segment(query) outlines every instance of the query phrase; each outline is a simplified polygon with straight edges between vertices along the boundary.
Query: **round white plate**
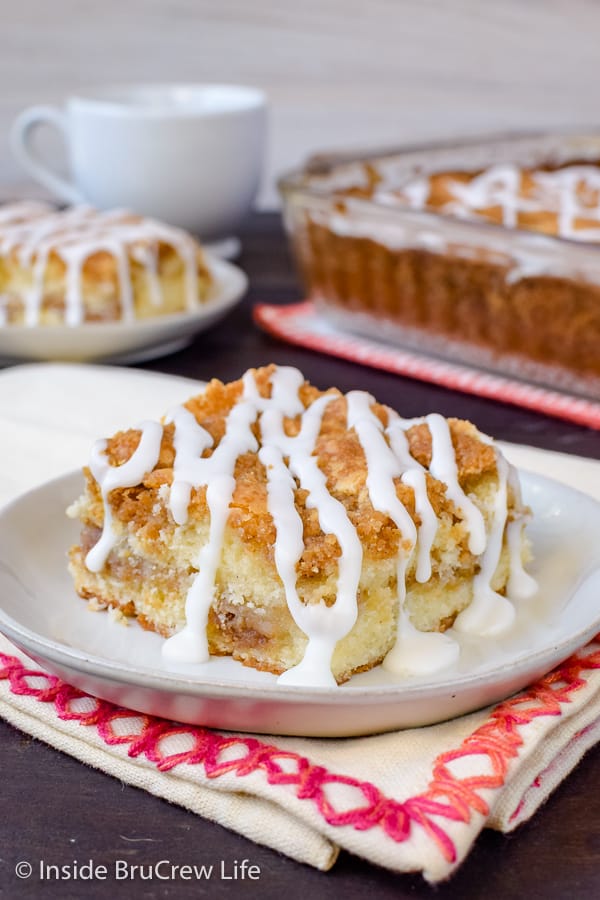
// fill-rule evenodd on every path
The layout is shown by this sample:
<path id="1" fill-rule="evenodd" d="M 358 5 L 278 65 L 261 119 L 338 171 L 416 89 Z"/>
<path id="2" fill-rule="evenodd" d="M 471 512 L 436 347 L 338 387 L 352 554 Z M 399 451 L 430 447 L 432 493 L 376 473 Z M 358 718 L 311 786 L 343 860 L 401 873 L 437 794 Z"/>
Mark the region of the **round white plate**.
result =
<path id="1" fill-rule="evenodd" d="M 246 668 L 229 658 L 215 658 L 205 665 L 166 670 L 161 660 L 162 639 L 132 623 L 124 627 L 104 612 L 93 612 L 76 596 L 66 566 L 66 550 L 77 540 L 78 524 L 66 518 L 63 510 L 81 493 L 82 477 L 75 472 L 25 494 L 0 512 L 0 630 L 45 668 L 87 692 L 129 708 L 180 721 L 231 730 L 311 736 L 349 736 L 431 724 L 483 707 L 506 697 L 536 680 L 600 631 L 600 553 L 597 537 L 600 532 L 600 505 L 588 497 L 549 479 L 527 474 L 522 476 L 525 499 L 535 513 L 530 529 L 536 560 L 530 569 L 541 585 L 537 597 L 519 606 L 514 628 L 500 639 L 456 636 L 461 645 L 460 660 L 453 668 L 432 676 L 405 678 L 390 675 L 380 667 L 355 677 L 339 688 L 307 689 L 277 685 L 275 676 Z"/>
<path id="2" fill-rule="evenodd" d="M 247 287 L 247 277 L 239 268 L 226 261 L 207 254 L 205 258 L 216 282 L 207 301 L 193 311 L 128 322 L 119 321 L 87 323 L 74 327 L 64 325 L 28 327 L 20 325 L 0 327 L 0 362 L 5 363 L 32 360 L 51 360 L 78 361 L 101 360 L 105 362 L 132 363 L 164 355 L 191 343 L 195 335 L 211 326 L 225 315 L 245 294 Z"/>

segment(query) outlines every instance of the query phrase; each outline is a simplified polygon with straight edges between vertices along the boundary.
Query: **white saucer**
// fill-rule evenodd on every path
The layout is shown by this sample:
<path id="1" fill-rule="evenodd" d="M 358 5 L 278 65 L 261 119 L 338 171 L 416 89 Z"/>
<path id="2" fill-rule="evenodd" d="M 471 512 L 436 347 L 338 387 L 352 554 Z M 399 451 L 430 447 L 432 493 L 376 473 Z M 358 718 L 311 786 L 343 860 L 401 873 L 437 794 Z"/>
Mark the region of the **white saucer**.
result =
<path id="1" fill-rule="evenodd" d="M 106 322 L 86 323 L 76 327 L 60 326 L 7 326 L 0 329 L 0 363 L 6 364 L 33 360 L 96 361 L 120 363 L 139 362 L 173 352 L 191 342 L 198 333 L 208 328 L 224 316 L 245 294 L 247 287 L 247 277 L 239 268 L 226 261 L 206 254 L 206 259 L 215 280 L 215 284 L 210 297 L 204 304 L 193 311 L 129 322 Z"/>
<path id="2" fill-rule="evenodd" d="M 222 259 L 229 260 L 235 259 L 240 255 L 242 247 L 241 240 L 235 236 L 230 236 L 220 240 L 207 243 L 205 241 L 203 244 L 204 249 L 209 253 Z"/>
<path id="3" fill-rule="evenodd" d="M 123 627 L 105 612 L 93 613 L 76 595 L 66 568 L 66 551 L 77 539 L 78 525 L 65 517 L 64 509 L 81 492 L 82 476 L 75 472 L 27 493 L 0 512 L 0 630 L 41 665 L 85 691 L 124 706 L 171 719 L 225 729 L 267 733 L 342 737 L 430 724 L 454 717 L 500 700 L 535 681 L 600 631 L 600 552 L 597 536 L 600 532 L 600 504 L 573 489 L 537 475 L 523 474 L 524 497 L 535 513 L 529 530 L 536 560 L 530 569 L 541 585 L 536 599 L 519 604 L 514 628 L 501 638 L 470 638 L 456 634 L 462 648 L 459 662 L 451 669 L 432 675 L 401 679 L 379 668 L 354 677 L 340 688 L 307 689 L 277 685 L 275 676 L 247 668 L 229 658 L 215 658 L 205 665 L 167 670 L 161 661 L 162 638 L 133 624 Z"/>

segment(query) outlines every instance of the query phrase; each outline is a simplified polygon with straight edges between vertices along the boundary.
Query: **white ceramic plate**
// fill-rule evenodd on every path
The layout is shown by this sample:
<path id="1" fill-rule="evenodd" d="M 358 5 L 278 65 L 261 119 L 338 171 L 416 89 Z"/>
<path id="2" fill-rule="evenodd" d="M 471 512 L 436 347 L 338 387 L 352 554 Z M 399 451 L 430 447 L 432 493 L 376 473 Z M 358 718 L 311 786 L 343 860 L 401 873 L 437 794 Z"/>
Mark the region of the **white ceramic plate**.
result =
<path id="1" fill-rule="evenodd" d="M 132 624 L 123 627 L 105 612 L 93 613 L 76 595 L 66 568 L 66 550 L 77 539 L 78 525 L 64 516 L 65 507 L 81 493 L 82 477 L 75 472 L 27 493 L 0 512 L 0 630 L 44 667 L 85 691 L 133 709 L 181 721 L 232 730 L 311 736 L 348 736 L 429 724 L 451 718 L 505 698 L 543 675 L 600 630 L 600 551 L 596 537 L 600 532 L 600 504 L 570 488 L 540 476 L 523 474 L 524 497 L 535 513 L 530 529 L 536 561 L 531 568 L 541 587 L 536 598 L 520 605 L 514 628 L 500 639 L 457 637 L 461 644 L 461 657 L 455 667 L 435 675 L 401 679 L 378 668 L 355 677 L 337 689 L 307 689 L 277 685 L 275 676 L 245 668 L 229 658 L 216 658 L 204 665 L 167 672 L 161 661 L 161 638 Z"/>
<path id="2" fill-rule="evenodd" d="M 243 296 L 247 288 L 247 277 L 241 270 L 232 264 L 207 254 L 206 259 L 215 280 L 211 295 L 204 305 L 193 311 L 131 322 L 86 323 L 76 327 L 60 326 L 7 326 L 0 329 L 0 364 L 28 360 L 101 361 L 125 363 L 138 362 L 173 352 L 191 342 L 195 335 L 211 326 L 225 315 Z"/>

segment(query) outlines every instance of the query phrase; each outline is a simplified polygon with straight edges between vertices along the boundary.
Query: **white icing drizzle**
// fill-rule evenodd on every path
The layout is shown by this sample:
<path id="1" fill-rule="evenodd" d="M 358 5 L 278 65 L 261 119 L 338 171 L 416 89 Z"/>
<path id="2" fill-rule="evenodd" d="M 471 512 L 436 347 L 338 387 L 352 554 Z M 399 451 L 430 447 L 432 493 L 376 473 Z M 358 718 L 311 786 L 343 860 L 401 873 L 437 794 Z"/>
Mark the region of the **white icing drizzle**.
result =
<path id="1" fill-rule="evenodd" d="M 393 673 L 408 672 L 414 674 L 432 673 L 446 668 L 456 662 L 460 652 L 458 644 L 449 635 L 433 632 L 420 632 L 412 623 L 404 603 L 406 592 L 405 584 L 401 584 L 399 590 L 399 609 L 396 640 L 383 662 L 383 667 Z M 427 493 L 426 471 L 410 453 L 406 432 L 412 425 L 423 423 L 424 419 L 405 420 L 392 413 L 386 432 L 392 448 L 403 469 L 401 481 L 414 490 L 415 509 L 421 520 L 418 532 L 416 580 L 422 583 L 429 581 L 431 574 L 431 549 L 438 529 L 438 520 Z"/>
<path id="2" fill-rule="evenodd" d="M 507 595 L 516 600 L 526 600 L 534 596 L 538 589 L 538 585 L 535 579 L 524 569 L 522 559 L 522 547 L 523 539 L 522 535 L 524 524 L 521 520 L 511 520 L 507 526 L 507 544 L 510 557 L 510 573 L 507 585 Z"/>
<path id="3" fill-rule="evenodd" d="M 525 170 L 531 185 L 524 189 L 522 169 L 512 164 L 500 164 L 491 166 L 480 174 L 465 182 L 448 178 L 445 185 L 454 198 L 439 208 L 458 217 L 478 216 L 491 207 L 501 207 L 502 224 L 508 227 L 532 227 L 527 225 L 521 226 L 520 213 L 556 213 L 556 232 L 558 236 L 591 242 L 600 242 L 600 167 L 591 164 L 569 165 L 553 170 Z M 429 203 L 429 176 L 421 176 L 404 184 L 396 195 L 413 208 L 423 209 Z M 385 200 L 389 203 L 389 193 L 385 193 Z"/>
<path id="4" fill-rule="evenodd" d="M 166 422 L 174 424 L 173 441 L 175 456 L 173 468 L 173 480 L 170 491 L 169 507 L 175 522 L 180 526 L 187 522 L 190 499 L 195 477 L 194 469 L 198 460 L 203 454 L 204 450 L 212 446 L 213 442 L 212 435 L 199 425 L 193 414 L 186 407 L 178 406 L 167 415 Z"/>
<path id="5" fill-rule="evenodd" d="M 165 420 L 173 426 L 174 465 L 168 505 L 176 526 L 185 528 L 193 489 L 205 488 L 210 518 L 208 534 L 195 563 L 196 572 L 186 598 L 186 625 L 162 645 L 165 659 L 180 662 L 203 662 L 209 659 L 207 628 L 209 612 L 215 598 L 215 584 L 235 482 L 236 461 L 244 453 L 257 452 L 266 472 L 268 510 L 275 526 L 274 559 L 292 618 L 308 639 L 302 661 L 278 678 L 282 684 L 327 687 L 335 685 L 331 662 L 337 643 L 348 634 L 356 622 L 363 552 L 361 542 L 343 504 L 330 493 L 315 452 L 326 407 L 340 395 L 325 392 L 305 408 L 298 394 L 305 379 L 294 367 L 278 367 L 271 376 L 271 397 L 262 397 L 252 372 L 245 373 L 242 393 L 226 418 L 224 434 L 218 445 L 185 406 L 174 407 Z M 423 584 L 431 578 L 431 551 L 439 523 L 427 494 L 427 471 L 411 454 L 406 432 L 416 423 L 426 423 L 431 435 L 431 475 L 444 482 L 468 532 L 468 547 L 479 559 L 472 604 L 457 619 L 457 628 L 492 635 L 509 626 L 515 611 L 510 602 L 493 591 L 490 584 L 498 565 L 506 527 L 508 536 L 511 580 L 516 596 L 523 596 L 533 580 L 522 569 L 520 522 L 507 523 L 508 484 L 518 498 L 516 477 L 501 455 L 497 453 L 498 484 L 488 538 L 482 513 L 459 486 L 456 458 L 448 421 L 434 413 L 422 419 L 406 420 L 389 410 L 386 428 L 373 410 L 374 399 L 366 392 L 352 391 L 346 397 L 348 428 L 354 429 L 363 451 L 367 468 L 366 487 L 373 508 L 389 517 L 402 534 L 396 563 L 399 612 L 396 642 L 383 663 L 391 672 L 434 672 L 456 661 L 460 647 L 448 634 L 418 632 L 405 609 L 407 571 L 414 559 L 416 580 Z M 104 525 L 101 538 L 85 559 L 89 570 L 100 571 L 116 541 L 108 495 L 116 488 L 137 485 L 158 462 L 163 426 L 145 421 L 136 451 L 124 465 L 108 465 L 105 440 L 95 444 L 90 467 L 99 485 L 104 505 Z M 334 603 L 304 602 L 299 595 L 297 569 L 304 548 L 302 519 L 295 505 L 295 490 L 305 490 L 307 508 L 316 510 L 322 532 L 335 536 L 340 548 Z M 411 487 L 420 523 L 417 527 L 396 493 L 396 479 Z M 285 419 L 300 417 L 297 434 L 286 434 Z M 260 430 L 260 447 L 254 432 L 257 424 Z"/>
<path id="6" fill-rule="evenodd" d="M 191 236 L 180 230 L 150 219 L 143 219 L 121 210 L 100 212 L 84 205 L 58 212 L 42 204 L 23 203 L 0 207 L 0 256 L 16 252 L 21 267 L 33 266 L 32 284 L 23 294 L 26 326 L 38 325 L 45 292 L 45 277 L 50 254 L 57 254 L 66 266 L 65 287 L 65 323 L 70 326 L 78 326 L 85 318 L 82 290 L 83 272 L 87 259 L 104 250 L 116 260 L 118 291 L 122 319 L 130 321 L 135 318 L 131 273 L 131 260 L 135 261 L 144 268 L 152 301 L 156 306 L 162 302 L 158 274 L 158 256 L 160 243 L 170 245 L 177 252 L 185 268 L 186 307 L 193 310 L 198 304 L 197 246 Z"/>
<path id="7" fill-rule="evenodd" d="M 428 581 L 431 576 L 431 549 L 438 529 L 438 521 L 428 496 L 425 470 L 410 453 L 406 431 L 420 420 L 403 420 L 396 414 L 391 414 L 386 431 L 393 452 L 399 464 L 401 481 L 413 489 L 415 501 L 415 509 L 421 520 L 418 530 L 417 557 L 415 576 L 417 581 L 421 583 Z"/>
<path id="8" fill-rule="evenodd" d="M 418 209 L 422 208 L 426 204 L 429 193 L 429 187 L 428 182 L 424 179 L 416 179 L 403 186 L 403 194 L 408 203 L 411 208 Z"/>
<path id="9" fill-rule="evenodd" d="M 365 456 L 367 471 L 366 485 L 371 503 L 374 509 L 389 516 L 401 532 L 402 538 L 410 543 L 410 549 L 406 555 L 410 559 L 415 548 L 417 540 L 417 530 L 409 513 L 397 496 L 394 478 L 402 474 L 402 466 L 385 439 L 383 425 L 370 408 L 375 401 L 367 392 L 353 391 L 347 394 L 347 422 L 349 429 L 354 427 Z M 404 552 L 400 548 L 400 556 L 405 556 Z"/>
<path id="10" fill-rule="evenodd" d="M 147 284 L 151 302 L 154 307 L 160 307 L 162 303 L 162 293 L 159 274 L 158 261 L 158 255 L 152 247 L 138 245 L 131 248 L 130 252 L 131 258 L 137 262 L 145 269 Z"/>
<path id="11" fill-rule="evenodd" d="M 413 675 L 432 674 L 447 668 L 457 662 L 460 654 L 459 644 L 450 636 L 444 633 L 419 631 L 412 623 L 403 603 L 400 607 L 396 642 L 385 658 L 382 665 L 386 670 L 396 674 L 404 673 Z"/>
<path id="12" fill-rule="evenodd" d="M 158 460 L 163 432 L 162 426 L 158 422 L 146 421 L 139 426 L 141 433 L 138 445 L 131 457 L 119 467 L 110 465 L 106 456 L 107 441 L 103 440 L 96 442 L 92 450 L 90 468 L 100 488 L 104 511 L 103 528 L 100 539 L 86 555 L 85 564 L 90 571 L 99 572 L 105 564 L 109 554 L 115 543 L 116 537 L 113 527 L 111 507 L 109 501 L 109 493 L 118 488 L 132 487 L 140 484 L 144 477 L 154 469 Z"/>
<path id="13" fill-rule="evenodd" d="M 520 519 L 514 519 L 507 524 L 507 544 L 509 555 L 509 577 L 507 585 L 507 595 L 517 600 L 528 600 L 538 591 L 538 585 L 536 581 L 530 574 L 526 572 L 523 566 L 522 556 L 523 530 L 526 520 Z M 514 466 L 509 465 L 508 478 L 508 483 L 513 493 L 515 505 L 519 508 L 522 504 L 521 489 L 517 471 Z"/>
<path id="14" fill-rule="evenodd" d="M 508 227 L 515 227 L 517 223 L 519 192 L 521 181 L 520 171 L 513 165 L 506 164 L 493 166 L 467 183 L 453 182 L 451 189 L 458 202 L 452 205 L 452 212 L 460 212 L 461 207 L 471 210 L 488 206 L 502 206 L 502 224 Z"/>
<path id="15" fill-rule="evenodd" d="M 434 477 L 445 483 L 447 487 L 446 494 L 452 500 L 463 516 L 469 533 L 468 545 L 471 552 L 477 556 L 484 552 L 487 540 L 484 517 L 481 512 L 462 490 L 458 481 L 458 470 L 449 427 L 447 420 L 437 413 L 432 413 L 425 418 L 430 431 L 432 444 L 431 459 L 429 470 Z"/>
<path id="16" fill-rule="evenodd" d="M 0 225 L 14 225 L 25 220 L 48 215 L 47 214 L 53 210 L 48 204 L 32 201 L 25 201 L 21 202 L 4 204 L 0 207 Z"/>
<path id="17" fill-rule="evenodd" d="M 274 550 L 276 565 L 285 590 L 287 603 L 294 621 L 309 638 L 303 660 L 280 676 L 280 683 L 297 685 L 330 686 L 335 684 L 331 669 L 331 660 L 336 643 L 352 629 L 358 613 L 357 596 L 362 564 L 362 546 L 343 505 L 329 493 L 325 476 L 313 454 L 326 407 L 335 398 L 334 394 L 322 395 L 305 410 L 297 395 L 304 378 L 296 369 L 282 368 L 276 371 L 272 383 L 272 401 L 258 397 L 253 376 L 245 377 L 245 392 L 253 397 L 262 411 L 260 421 L 263 446 L 259 455 L 267 472 L 268 507 L 275 523 L 276 537 Z M 296 589 L 296 566 L 304 548 L 302 537 L 302 522 L 293 504 L 295 482 L 307 492 L 306 507 L 316 509 L 321 529 L 335 536 L 341 548 L 335 604 L 328 606 L 323 600 L 319 603 L 303 603 Z M 302 416 L 300 431 L 296 436 L 286 436 L 283 426 L 284 414 Z M 289 477 L 284 476 L 284 456 L 288 461 Z M 288 526 L 294 536 L 289 543 Z"/>
<path id="18" fill-rule="evenodd" d="M 347 394 L 348 412 L 348 427 L 354 427 L 364 452 L 367 466 L 367 487 L 373 508 L 389 516 L 399 529 L 402 543 L 408 541 L 411 549 L 400 546 L 396 565 L 397 575 L 398 616 L 396 641 L 382 664 L 391 672 L 413 671 L 430 671 L 445 667 L 458 658 L 459 646 L 449 637 L 438 634 L 426 634 L 418 631 L 412 624 L 405 608 L 406 588 L 406 574 L 414 551 L 418 546 L 418 560 L 416 568 L 416 580 L 422 582 L 429 580 L 431 573 L 431 549 L 437 528 L 437 520 L 428 499 L 423 469 L 410 454 L 404 429 L 411 426 L 395 417 L 389 430 L 394 439 L 390 447 L 385 439 L 383 425 L 370 408 L 375 399 L 366 393 L 355 391 Z M 425 512 L 417 541 L 417 529 L 410 515 L 398 498 L 394 478 L 402 475 L 402 482 L 411 484 L 415 494 L 415 508 Z M 394 451 L 394 446 L 398 449 L 398 456 Z"/>
<path id="19" fill-rule="evenodd" d="M 168 660 L 198 663 L 206 662 L 209 658 L 207 631 L 208 614 L 214 600 L 215 580 L 218 565 L 220 561 L 224 532 L 235 485 L 235 479 L 225 474 L 215 474 L 206 489 L 206 499 L 210 514 L 210 524 L 208 541 L 201 548 L 197 562 L 198 573 L 195 577 L 186 597 L 186 625 L 182 630 L 165 641 L 162 648 L 163 656 Z"/>
<path id="20" fill-rule="evenodd" d="M 473 597 L 470 605 L 457 616 L 454 626 L 457 631 L 487 636 L 493 636 L 503 633 L 513 624 L 516 610 L 510 601 L 492 589 L 491 582 L 500 560 L 502 545 L 508 510 L 507 501 L 507 485 L 508 463 L 496 450 L 496 462 L 498 477 L 498 483 L 494 498 L 494 504 L 490 531 L 485 549 L 480 558 L 480 570 L 473 579 Z"/>
<path id="21" fill-rule="evenodd" d="M 209 611 L 214 599 L 216 573 L 221 556 L 224 534 L 230 504 L 235 486 L 234 474 L 236 461 L 241 454 L 259 449 L 251 427 L 256 418 L 256 407 L 252 402 L 243 400 L 234 405 L 227 419 L 225 435 L 209 457 L 197 457 L 197 451 L 211 444 L 213 440 L 202 427 L 190 421 L 195 418 L 182 407 L 170 413 L 173 420 L 180 428 L 177 440 L 173 479 L 169 504 L 175 520 L 183 524 L 187 518 L 182 509 L 182 500 L 189 496 L 190 486 L 206 487 L 206 500 L 210 515 L 209 539 L 201 548 L 197 562 L 198 573 L 194 579 L 186 597 L 186 624 L 184 629 L 167 640 L 163 646 L 163 654 L 167 659 L 188 662 L 206 662 L 209 656 L 206 632 Z"/>
<path id="22" fill-rule="evenodd" d="M 316 509 L 321 529 L 335 536 L 342 552 L 338 562 L 338 577 L 335 603 L 328 607 L 325 602 L 303 604 L 294 588 L 287 596 L 293 619 L 309 638 L 303 661 L 280 676 L 280 682 L 287 684 L 306 684 L 328 686 L 335 683 L 331 670 L 331 660 L 336 643 L 352 629 L 358 615 L 357 596 L 362 564 L 362 545 L 343 505 L 328 492 L 326 477 L 319 467 L 317 459 L 312 453 L 320 428 L 321 419 L 326 406 L 335 397 L 323 395 L 309 407 L 298 438 L 288 438 L 283 443 L 283 452 L 289 453 L 289 470 L 298 480 L 300 486 L 308 491 L 306 507 Z M 286 543 L 286 535 L 275 518 L 277 533 L 276 543 Z M 269 483 L 270 502 L 277 483 Z"/>

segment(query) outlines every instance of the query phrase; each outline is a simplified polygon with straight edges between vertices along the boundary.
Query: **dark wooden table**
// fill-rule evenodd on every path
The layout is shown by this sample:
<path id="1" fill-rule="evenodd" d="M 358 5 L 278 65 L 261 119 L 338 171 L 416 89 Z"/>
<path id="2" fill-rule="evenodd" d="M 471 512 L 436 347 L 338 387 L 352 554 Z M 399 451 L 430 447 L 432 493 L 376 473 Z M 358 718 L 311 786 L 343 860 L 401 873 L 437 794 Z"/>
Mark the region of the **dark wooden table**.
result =
<path id="1" fill-rule="evenodd" d="M 489 900 L 587 898 L 600 897 L 600 793 L 595 779 L 600 775 L 600 747 L 593 749 L 530 822 L 509 837 L 486 831 L 480 836 L 470 856 L 451 881 L 432 889 L 417 875 L 397 876 L 343 853 L 331 873 L 321 873 L 293 861 L 83 765 L 0 723 L 1 814 L 0 819 L 0 895 L 8 900 L 32 898 L 177 898 L 238 896 L 268 898 L 282 897 L 359 898 L 371 894 L 380 898 L 485 898 Z M 251 289 L 244 303 L 223 322 L 182 352 L 146 365 L 150 369 L 202 379 L 216 376 L 226 381 L 238 377 L 247 367 L 271 362 L 298 366 L 320 388 L 334 384 L 344 390 L 364 388 L 410 417 L 433 411 L 472 419 L 485 431 L 506 440 L 600 458 L 600 433 L 509 406 L 457 393 L 291 347 L 262 334 L 252 325 L 251 310 L 256 301 L 290 302 L 301 296 L 277 215 L 254 216 L 243 235 L 244 251 L 239 263 L 250 275 Z M 232 862 L 245 859 L 261 868 L 258 882 L 211 881 L 203 884 L 188 882 L 60 882 L 18 881 L 13 870 L 19 860 L 44 861 L 59 865 L 90 860 L 109 867 L 122 858 L 147 865 L 164 858 L 180 864 Z"/>

